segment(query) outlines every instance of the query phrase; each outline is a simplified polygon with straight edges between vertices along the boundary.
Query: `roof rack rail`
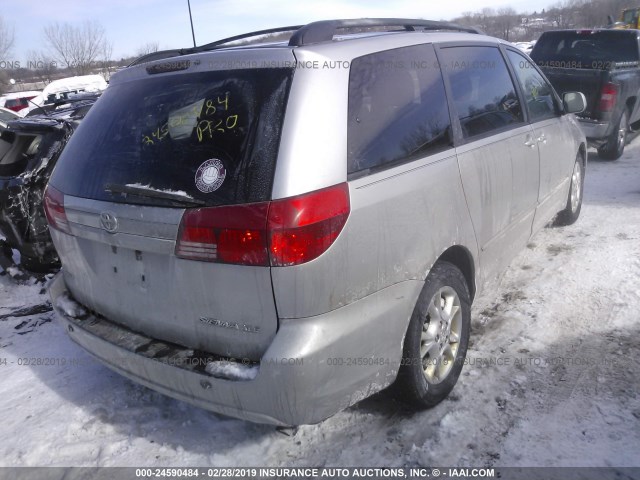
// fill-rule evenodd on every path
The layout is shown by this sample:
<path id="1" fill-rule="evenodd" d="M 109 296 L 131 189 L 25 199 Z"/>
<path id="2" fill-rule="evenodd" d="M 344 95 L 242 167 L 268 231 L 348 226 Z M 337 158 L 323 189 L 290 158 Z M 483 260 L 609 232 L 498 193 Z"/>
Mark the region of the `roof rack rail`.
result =
<path id="1" fill-rule="evenodd" d="M 152 61 L 157 60 L 206 51 L 222 48 L 226 44 L 243 39 L 276 33 L 298 31 L 302 26 L 300 25 L 292 26 L 280 27 L 256 31 L 242 34 L 226 38 L 200 46 L 180 49 L 167 50 L 154 52 L 141 56 L 128 65 L 129 67 Z"/>
<path id="2" fill-rule="evenodd" d="M 303 27 L 302 25 L 292 26 L 280 27 L 246 33 L 230 37 L 193 48 L 196 51 L 206 51 L 223 45 L 235 41 L 258 36 L 263 35 L 293 31 L 296 31 Z"/>
<path id="3" fill-rule="evenodd" d="M 158 51 L 141 56 L 128 65 L 129 67 L 157 60 L 222 48 L 227 44 L 240 40 L 265 35 L 290 31 L 294 32 L 289 41 L 289 46 L 300 46 L 327 41 L 331 41 L 339 29 L 354 28 L 383 27 L 401 27 L 406 31 L 433 30 L 448 30 L 479 34 L 484 34 L 481 30 L 471 27 L 467 27 L 452 23 L 446 22 L 417 19 L 375 18 L 363 18 L 361 19 L 349 19 L 318 21 L 303 25 L 280 27 L 250 32 L 226 38 L 200 46 L 188 48 Z"/>
<path id="4" fill-rule="evenodd" d="M 363 18 L 361 19 L 350 19 L 319 21 L 310 23 L 297 30 L 291 38 L 289 42 L 289 46 L 300 46 L 332 40 L 338 29 L 351 28 L 384 27 L 402 27 L 405 31 L 427 30 L 449 30 L 479 34 L 484 32 L 472 27 L 467 27 L 452 23 L 446 22 L 417 19 L 377 18 Z"/>

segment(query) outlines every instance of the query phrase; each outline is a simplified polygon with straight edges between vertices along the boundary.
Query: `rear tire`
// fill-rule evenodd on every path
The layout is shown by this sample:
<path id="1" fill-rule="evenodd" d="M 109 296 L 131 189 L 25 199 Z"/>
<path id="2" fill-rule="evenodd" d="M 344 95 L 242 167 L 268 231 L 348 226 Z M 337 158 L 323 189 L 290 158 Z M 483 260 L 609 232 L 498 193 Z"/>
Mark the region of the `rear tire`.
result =
<path id="1" fill-rule="evenodd" d="M 470 309 L 471 303 L 468 285 L 461 271 L 450 262 L 436 262 L 427 278 L 414 310 L 405 339 L 403 357 L 396 384 L 396 391 L 401 399 L 421 408 L 430 408 L 442 401 L 451 391 L 456 383 L 462 369 L 468 346 L 470 330 Z"/>
<path id="2" fill-rule="evenodd" d="M 574 165 L 568 197 L 565 209 L 558 214 L 553 225 L 560 226 L 567 226 L 576 222 L 580 214 L 583 197 L 584 181 L 584 164 L 581 154 L 578 154 Z"/>
<path id="3" fill-rule="evenodd" d="M 607 138 L 606 143 L 598 148 L 598 154 L 600 158 L 611 160 L 616 160 L 622 156 L 626 144 L 627 134 L 629 130 L 628 113 L 626 108 L 622 113 L 612 133 Z"/>

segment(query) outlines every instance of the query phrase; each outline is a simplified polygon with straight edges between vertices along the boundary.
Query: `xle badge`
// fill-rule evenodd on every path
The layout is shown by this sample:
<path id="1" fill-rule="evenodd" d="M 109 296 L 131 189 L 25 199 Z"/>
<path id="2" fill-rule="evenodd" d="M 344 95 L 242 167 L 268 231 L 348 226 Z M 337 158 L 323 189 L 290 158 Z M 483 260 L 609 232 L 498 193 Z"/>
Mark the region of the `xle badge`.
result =
<path id="1" fill-rule="evenodd" d="M 206 161 L 199 167 L 195 175 L 195 183 L 198 190 L 204 193 L 210 193 L 220 188 L 226 176 L 226 170 L 222 162 L 218 159 L 213 158 Z"/>

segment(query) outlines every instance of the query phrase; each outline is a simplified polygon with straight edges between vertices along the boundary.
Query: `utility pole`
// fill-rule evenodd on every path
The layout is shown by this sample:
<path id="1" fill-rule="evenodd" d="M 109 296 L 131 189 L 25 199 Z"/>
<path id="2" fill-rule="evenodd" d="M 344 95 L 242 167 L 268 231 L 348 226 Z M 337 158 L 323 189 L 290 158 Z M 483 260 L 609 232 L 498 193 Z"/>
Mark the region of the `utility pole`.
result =
<path id="1" fill-rule="evenodd" d="M 193 41 L 193 46 L 196 47 L 196 43 L 194 30 L 192 16 L 190 4 L 190 0 L 187 0 L 189 13 L 191 28 L 192 35 Z"/>

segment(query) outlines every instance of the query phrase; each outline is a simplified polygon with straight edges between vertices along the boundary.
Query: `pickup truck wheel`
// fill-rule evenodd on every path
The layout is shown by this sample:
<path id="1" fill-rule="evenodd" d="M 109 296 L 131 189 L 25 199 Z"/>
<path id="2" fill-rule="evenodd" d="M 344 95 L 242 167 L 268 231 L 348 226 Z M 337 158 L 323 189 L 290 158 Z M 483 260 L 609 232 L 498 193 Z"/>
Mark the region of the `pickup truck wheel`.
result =
<path id="1" fill-rule="evenodd" d="M 583 196 L 584 182 L 584 165 L 581 154 L 578 154 L 573 169 L 568 197 L 565 209 L 558 214 L 553 225 L 560 226 L 565 226 L 573 224 L 578 218 L 580 214 Z"/>
<path id="2" fill-rule="evenodd" d="M 427 278 L 414 310 L 405 339 L 403 356 L 396 384 L 396 390 L 401 400 L 411 403 L 421 408 L 429 408 L 441 402 L 451 391 L 456 383 L 462 369 L 468 345 L 470 330 L 470 295 L 466 281 L 461 271 L 449 262 L 437 262 L 432 269 Z"/>
<path id="3" fill-rule="evenodd" d="M 605 144 L 598 148 L 598 153 L 601 158 L 611 160 L 615 160 L 621 157 L 625 147 L 627 134 L 629 128 L 627 111 L 624 110 L 613 132 L 609 136 Z"/>

